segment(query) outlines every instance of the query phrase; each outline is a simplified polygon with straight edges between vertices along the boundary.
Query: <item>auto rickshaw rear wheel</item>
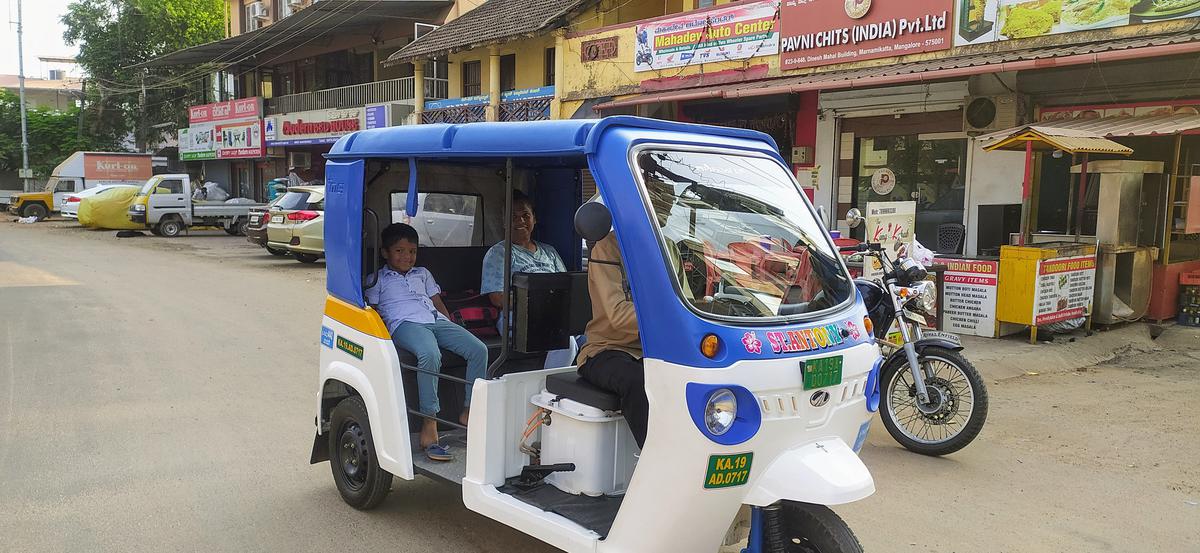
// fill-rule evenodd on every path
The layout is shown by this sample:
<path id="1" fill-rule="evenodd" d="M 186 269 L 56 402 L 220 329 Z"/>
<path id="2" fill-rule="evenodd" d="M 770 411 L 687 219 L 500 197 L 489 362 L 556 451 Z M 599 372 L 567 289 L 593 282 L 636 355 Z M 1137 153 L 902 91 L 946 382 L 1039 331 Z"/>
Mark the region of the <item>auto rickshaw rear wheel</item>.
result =
<path id="1" fill-rule="evenodd" d="M 826 506 L 806 503 L 790 502 L 783 502 L 784 540 L 783 552 L 790 553 L 863 553 L 863 548 L 849 527 L 839 516 Z"/>
<path id="2" fill-rule="evenodd" d="M 360 510 L 369 510 L 378 506 L 390 491 L 393 475 L 380 467 L 372 439 L 367 411 L 361 397 L 354 396 L 343 400 L 332 410 L 328 437 L 331 469 L 335 483 L 344 501 L 350 506 Z"/>

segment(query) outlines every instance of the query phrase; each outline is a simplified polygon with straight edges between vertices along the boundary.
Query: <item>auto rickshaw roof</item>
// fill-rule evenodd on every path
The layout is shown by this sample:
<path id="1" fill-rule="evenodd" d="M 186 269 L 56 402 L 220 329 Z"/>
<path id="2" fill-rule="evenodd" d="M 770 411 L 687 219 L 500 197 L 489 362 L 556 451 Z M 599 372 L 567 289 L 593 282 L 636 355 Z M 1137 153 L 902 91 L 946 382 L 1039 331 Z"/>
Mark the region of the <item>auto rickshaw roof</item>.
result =
<path id="1" fill-rule="evenodd" d="M 615 116 L 602 119 L 558 120 L 526 122 L 488 122 L 461 124 L 432 124 L 408 125 L 359 131 L 341 138 L 325 157 L 335 160 L 374 158 L 416 159 L 485 158 L 548 158 L 581 156 L 594 152 L 599 138 L 606 129 L 617 127 L 699 134 L 764 141 L 777 151 L 777 145 L 769 135 L 751 130 L 658 120 L 628 116 Z"/>

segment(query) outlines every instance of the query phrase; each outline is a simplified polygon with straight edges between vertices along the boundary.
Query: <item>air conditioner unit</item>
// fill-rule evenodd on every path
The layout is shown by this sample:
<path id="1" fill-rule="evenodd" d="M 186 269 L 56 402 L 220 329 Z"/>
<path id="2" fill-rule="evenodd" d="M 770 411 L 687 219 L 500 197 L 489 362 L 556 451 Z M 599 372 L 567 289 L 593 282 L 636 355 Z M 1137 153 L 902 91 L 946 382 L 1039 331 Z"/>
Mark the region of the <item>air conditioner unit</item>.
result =
<path id="1" fill-rule="evenodd" d="M 981 96 L 969 97 L 963 109 L 964 129 L 968 134 L 980 134 L 1014 127 L 1023 123 L 1027 115 L 1024 99 L 1015 93 L 1005 95 Z"/>
<path id="2" fill-rule="evenodd" d="M 269 6 L 263 2 L 254 2 L 248 6 L 249 13 L 252 18 L 262 20 L 269 19 L 270 15 Z"/>
<path id="3" fill-rule="evenodd" d="M 308 169 L 311 165 L 311 154 L 308 152 L 289 152 L 287 156 L 289 167 L 293 167 L 297 169 Z"/>

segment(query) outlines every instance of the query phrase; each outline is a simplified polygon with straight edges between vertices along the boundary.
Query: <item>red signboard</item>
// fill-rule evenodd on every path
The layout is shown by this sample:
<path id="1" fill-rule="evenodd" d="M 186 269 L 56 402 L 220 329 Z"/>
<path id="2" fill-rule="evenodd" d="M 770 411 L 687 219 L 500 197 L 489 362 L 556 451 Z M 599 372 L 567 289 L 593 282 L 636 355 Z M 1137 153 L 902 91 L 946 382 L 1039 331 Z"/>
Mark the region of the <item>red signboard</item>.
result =
<path id="1" fill-rule="evenodd" d="M 198 123 L 237 120 L 256 118 L 260 118 L 262 114 L 261 101 L 258 97 L 241 99 L 190 107 L 189 110 L 189 123 L 194 125 Z"/>
<path id="2" fill-rule="evenodd" d="M 787 70 L 949 49 L 952 45 L 953 0 L 783 0 L 781 11 L 781 69 Z"/>
<path id="3" fill-rule="evenodd" d="M 150 155 L 116 155 L 92 154 L 85 154 L 85 161 L 84 174 L 85 178 L 95 180 L 144 180 L 150 178 L 153 173 Z"/>

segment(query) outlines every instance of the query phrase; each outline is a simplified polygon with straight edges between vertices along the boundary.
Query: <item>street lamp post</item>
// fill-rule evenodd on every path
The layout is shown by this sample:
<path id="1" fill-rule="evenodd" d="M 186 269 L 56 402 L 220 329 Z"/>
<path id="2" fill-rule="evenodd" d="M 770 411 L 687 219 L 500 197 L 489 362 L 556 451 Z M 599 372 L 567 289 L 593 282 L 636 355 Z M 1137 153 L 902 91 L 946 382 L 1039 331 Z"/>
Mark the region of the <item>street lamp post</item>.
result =
<path id="1" fill-rule="evenodd" d="M 27 181 L 31 177 L 29 164 L 26 104 L 25 99 L 25 80 L 23 56 L 23 34 L 22 11 L 22 0 L 17 0 L 17 23 L 19 78 L 19 94 L 21 125 L 22 165 L 21 178 L 23 182 L 23 188 L 27 188 Z"/>

